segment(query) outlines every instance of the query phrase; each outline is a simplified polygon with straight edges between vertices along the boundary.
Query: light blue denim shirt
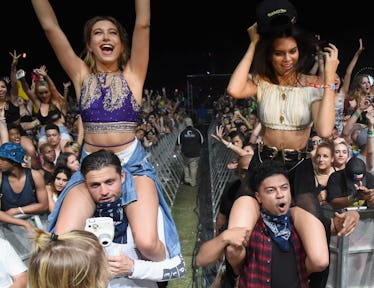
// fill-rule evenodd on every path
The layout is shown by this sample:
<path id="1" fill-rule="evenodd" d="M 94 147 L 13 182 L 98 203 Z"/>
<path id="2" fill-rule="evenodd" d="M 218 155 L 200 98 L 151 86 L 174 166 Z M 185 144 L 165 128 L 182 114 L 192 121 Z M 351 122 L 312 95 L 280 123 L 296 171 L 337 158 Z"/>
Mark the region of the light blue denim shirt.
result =
<path id="1" fill-rule="evenodd" d="M 171 258 L 181 253 L 179 238 L 175 223 L 172 217 L 170 209 L 166 202 L 162 191 L 162 187 L 157 176 L 155 169 L 152 164 L 148 161 L 149 153 L 144 150 L 140 142 L 138 142 L 134 152 L 127 163 L 122 167 L 125 172 L 125 181 L 122 185 L 122 189 L 124 192 L 122 195 L 122 204 L 125 205 L 137 200 L 136 190 L 134 185 L 133 176 L 145 175 L 154 180 L 158 193 L 159 203 L 162 209 L 164 222 L 164 227 L 166 247 Z M 78 170 L 72 176 L 65 188 L 58 197 L 53 210 L 48 217 L 49 223 L 49 232 L 53 233 L 63 200 L 72 187 L 84 182 L 83 176 Z M 86 155 L 87 157 L 87 152 L 82 148 L 82 153 L 81 162 Z"/>

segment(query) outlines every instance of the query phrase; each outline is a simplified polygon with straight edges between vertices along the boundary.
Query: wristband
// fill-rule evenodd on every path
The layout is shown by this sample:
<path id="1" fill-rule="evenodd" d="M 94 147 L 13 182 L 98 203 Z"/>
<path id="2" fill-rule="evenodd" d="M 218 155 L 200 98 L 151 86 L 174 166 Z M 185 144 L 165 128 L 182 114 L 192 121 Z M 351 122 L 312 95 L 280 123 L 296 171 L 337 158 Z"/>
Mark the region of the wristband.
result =
<path id="1" fill-rule="evenodd" d="M 227 148 L 231 148 L 232 144 L 230 141 L 226 146 Z"/>
<path id="2" fill-rule="evenodd" d="M 21 207 L 18 207 L 18 209 L 24 216 L 25 214 L 25 213 Z"/>
<path id="3" fill-rule="evenodd" d="M 331 83 L 323 85 L 323 87 L 321 88 L 329 89 L 333 91 L 335 91 L 336 87 L 335 83 Z"/>
<path id="4" fill-rule="evenodd" d="M 372 129 L 368 129 L 367 133 L 367 137 L 369 138 L 373 138 L 374 136 L 374 130 Z"/>
<path id="5" fill-rule="evenodd" d="M 351 195 L 350 194 L 347 198 L 348 202 L 351 204 L 352 204 L 356 202 L 354 197 Z"/>
<path id="6" fill-rule="evenodd" d="M 132 258 L 131 260 L 132 262 L 132 266 L 130 270 L 132 276 L 133 272 L 134 274 L 135 266 L 135 262 Z"/>
<path id="7" fill-rule="evenodd" d="M 314 87 L 320 89 L 329 89 L 333 91 L 335 91 L 336 87 L 335 83 L 322 84 L 308 83 L 308 86 Z"/>

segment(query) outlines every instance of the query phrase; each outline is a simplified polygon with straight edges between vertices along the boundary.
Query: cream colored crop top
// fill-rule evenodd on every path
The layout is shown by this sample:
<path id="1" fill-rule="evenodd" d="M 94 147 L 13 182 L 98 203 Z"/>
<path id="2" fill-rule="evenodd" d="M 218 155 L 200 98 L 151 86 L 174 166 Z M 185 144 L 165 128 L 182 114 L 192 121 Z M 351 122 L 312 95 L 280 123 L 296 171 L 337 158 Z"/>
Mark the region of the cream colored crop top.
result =
<path id="1" fill-rule="evenodd" d="M 313 123 L 312 121 L 311 104 L 315 101 L 321 101 L 323 94 L 323 89 L 312 87 L 304 87 L 282 86 L 270 83 L 260 78 L 257 83 L 257 94 L 258 116 L 262 124 L 266 127 L 279 130 L 303 130 L 311 127 Z"/>

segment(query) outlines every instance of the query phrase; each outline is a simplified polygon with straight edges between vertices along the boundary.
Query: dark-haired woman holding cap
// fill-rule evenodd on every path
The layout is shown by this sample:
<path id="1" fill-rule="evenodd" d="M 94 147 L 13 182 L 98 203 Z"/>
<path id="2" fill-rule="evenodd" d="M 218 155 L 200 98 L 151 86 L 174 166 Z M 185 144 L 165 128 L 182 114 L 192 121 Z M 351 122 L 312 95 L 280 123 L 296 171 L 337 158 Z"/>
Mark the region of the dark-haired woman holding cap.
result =
<path id="1" fill-rule="evenodd" d="M 331 134 L 334 127 L 335 118 L 334 106 L 335 74 L 339 63 L 338 56 L 338 49 L 332 44 L 328 44 L 322 52 L 324 59 L 324 76 L 308 75 L 314 61 L 314 54 L 319 43 L 313 34 L 307 33 L 295 25 L 297 16 L 295 8 L 287 1 L 275 1 L 263 0 L 257 7 L 257 22 L 247 29 L 251 40 L 248 49 L 232 75 L 227 88 L 228 94 L 237 99 L 255 97 L 258 105 L 258 116 L 262 125 L 263 142 L 256 149 L 248 170 L 247 181 L 244 182 L 230 214 L 229 227 L 248 227 L 252 229 L 260 216 L 258 203 L 253 196 L 253 192 L 248 189 L 252 170 L 261 162 L 270 159 L 283 162 L 287 168 L 289 172 L 292 195 L 299 205 L 298 198 L 303 198 L 305 204 L 301 206 L 319 217 L 319 206 L 305 188 L 314 186 L 313 166 L 306 147 L 312 128 L 321 138 L 328 138 Z M 318 229 L 312 233 L 304 231 L 303 226 L 316 227 L 315 221 L 320 221 L 300 208 L 294 208 L 292 216 L 295 220 L 295 226 L 301 236 L 305 249 L 313 251 L 327 251 L 323 249 L 319 249 L 320 245 L 327 245 L 325 233 L 323 229 Z M 322 262 L 328 255 L 317 255 L 316 258 L 306 264 L 309 273 L 323 270 Z M 355 226 L 351 224 L 347 230 L 342 233 L 351 233 Z M 309 226 L 311 220 L 314 224 Z"/>

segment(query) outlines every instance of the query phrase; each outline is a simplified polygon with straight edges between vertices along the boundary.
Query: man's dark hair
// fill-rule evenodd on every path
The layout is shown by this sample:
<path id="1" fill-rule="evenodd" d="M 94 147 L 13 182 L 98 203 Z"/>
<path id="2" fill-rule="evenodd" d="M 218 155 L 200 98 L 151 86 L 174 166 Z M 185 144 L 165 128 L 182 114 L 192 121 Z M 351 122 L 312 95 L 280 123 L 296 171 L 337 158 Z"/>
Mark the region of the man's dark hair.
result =
<path id="1" fill-rule="evenodd" d="M 253 192 L 258 191 L 258 189 L 261 184 L 265 179 L 274 175 L 280 175 L 278 174 L 284 175 L 288 180 L 288 172 L 287 170 L 281 162 L 272 160 L 266 160 L 261 163 L 254 169 L 250 178 L 249 185 Z"/>
<path id="2" fill-rule="evenodd" d="M 116 154 L 108 150 L 102 149 L 100 150 L 95 152 L 89 155 L 84 158 L 81 164 L 81 172 L 84 177 L 88 174 L 87 173 L 93 170 L 99 170 L 106 167 L 114 167 L 117 173 L 121 175 L 122 168 L 120 160 Z"/>
<path id="3" fill-rule="evenodd" d="M 59 129 L 58 125 L 52 123 L 48 123 L 45 127 L 45 131 L 52 130 L 57 130 L 58 132 L 59 133 L 60 133 L 60 129 Z"/>
<path id="4" fill-rule="evenodd" d="M 17 129 L 19 133 L 21 133 L 21 129 L 22 129 L 20 125 L 19 124 L 11 123 L 7 123 L 7 130 L 9 131 L 13 129 Z"/>

